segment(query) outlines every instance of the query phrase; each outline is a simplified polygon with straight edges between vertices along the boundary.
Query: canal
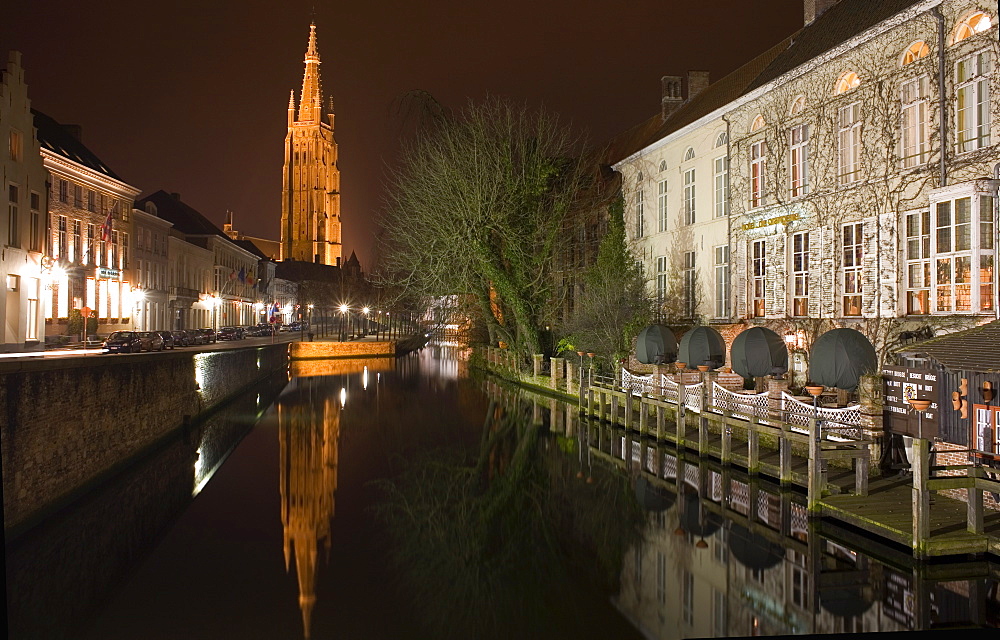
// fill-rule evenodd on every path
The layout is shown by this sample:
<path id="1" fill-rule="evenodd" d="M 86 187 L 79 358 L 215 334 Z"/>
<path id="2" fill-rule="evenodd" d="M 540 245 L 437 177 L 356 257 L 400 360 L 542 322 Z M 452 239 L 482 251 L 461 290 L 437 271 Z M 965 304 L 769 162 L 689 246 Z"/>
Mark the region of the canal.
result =
<path id="1" fill-rule="evenodd" d="M 585 418 L 556 399 L 529 394 L 469 371 L 453 349 L 431 346 L 404 358 L 299 362 L 205 418 L 182 435 L 58 514 L 5 544 L 10 638 L 385 638 L 418 637 L 672 638 L 911 630 L 961 626 L 1000 627 L 1000 566 L 979 558 L 951 564 L 915 565 L 904 552 L 806 519 L 803 495 Z"/>

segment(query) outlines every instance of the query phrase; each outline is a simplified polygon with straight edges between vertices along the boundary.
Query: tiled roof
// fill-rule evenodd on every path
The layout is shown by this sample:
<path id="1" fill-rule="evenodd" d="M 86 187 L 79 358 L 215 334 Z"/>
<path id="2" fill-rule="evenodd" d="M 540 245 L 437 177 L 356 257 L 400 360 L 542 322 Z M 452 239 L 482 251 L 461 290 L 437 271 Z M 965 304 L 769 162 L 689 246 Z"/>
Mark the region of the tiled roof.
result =
<path id="1" fill-rule="evenodd" d="M 804 64 L 920 1 L 916 0 L 841 0 L 823 13 L 811 24 L 802 29 L 793 38 L 792 43 L 763 70 L 749 86 L 748 91 L 757 88 Z"/>
<path id="2" fill-rule="evenodd" d="M 976 327 L 903 347 L 896 350 L 897 353 L 909 355 L 926 355 L 950 370 L 958 370 L 985 372 L 1000 372 L 1000 319 Z"/>
<path id="3" fill-rule="evenodd" d="M 263 253 L 259 247 L 250 240 L 245 239 L 231 240 L 230 241 L 261 259 L 267 259 L 268 257 Z"/>
<path id="4" fill-rule="evenodd" d="M 186 235 L 216 235 L 229 240 L 228 236 L 212 222 L 199 212 L 167 192 L 160 190 L 141 199 L 136 202 L 136 207 L 142 209 L 146 202 L 151 202 L 157 207 L 157 215 L 161 218 L 173 223 L 175 229 Z"/>
<path id="5" fill-rule="evenodd" d="M 72 135 L 66 127 L 38 110 L 32 109 L 36 129 L 41 146 L 57 154 L 121 182 L 123 180 L 115 173 L 77 138 Z"/>

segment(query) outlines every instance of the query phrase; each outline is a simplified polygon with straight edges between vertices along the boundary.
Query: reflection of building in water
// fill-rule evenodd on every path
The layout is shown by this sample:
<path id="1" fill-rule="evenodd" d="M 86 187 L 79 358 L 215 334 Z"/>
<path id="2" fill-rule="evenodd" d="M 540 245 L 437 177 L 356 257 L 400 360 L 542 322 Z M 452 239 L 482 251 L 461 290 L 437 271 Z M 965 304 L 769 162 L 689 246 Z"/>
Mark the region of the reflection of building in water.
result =
<path id="1" fill-rule="evenodd" d="M 334 511 L 334 493 L 337 487 L 338 445 L 341 407 L 335 395 L 319 386 L 320 378 L 293 381 L 294 389 L 280 397 L 276 403 L 280 444 L 280 487 L 286 571 L 289 567 L 293 547 L 305 639 L 310 637 L 311 614 L 316 600 L 315 592 L 318 548 L 321 541 L 328 559 L 331 544 L 330 529 Z"/>

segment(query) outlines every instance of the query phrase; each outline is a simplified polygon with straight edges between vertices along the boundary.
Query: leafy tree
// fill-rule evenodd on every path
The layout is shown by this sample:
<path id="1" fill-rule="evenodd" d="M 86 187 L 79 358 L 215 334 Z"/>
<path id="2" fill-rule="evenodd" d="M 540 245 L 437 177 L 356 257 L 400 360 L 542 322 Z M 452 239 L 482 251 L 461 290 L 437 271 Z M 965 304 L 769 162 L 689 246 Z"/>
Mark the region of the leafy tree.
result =
<path id="1" fill-rule="evenodd" d="M 584 274 L 585 288 L 567 327 L 572 336 L 570 341 L 580 348 L 606 355 L 616 361 L 631 353 L 633 342 L 641 329 L 651 321 L 653 316 L 652 303 L 647 293 L 645 279 L 640 265 L 635 262 L 627 245 L 624 222 L 624 200 L 619 196 L 610 204 L 608 229 L 600 244 L 596 261 Z"/>
<path id="2" fill-rule="evenodd" d="M 471 103 L 454 115 L 439 110 L 419 127 L 413 141 L 403 147 L 401 167 L 392 174 L 388 207 L 381 221 L 385 277 L 396 286 L 427 299 L 454 295 L 471 301 L 477 318 L 487 326 L 492 342 L 503 341 L 524 356 L 541 352 L 543 329 L 551 307 L 553 292 L 551 273 L 552 260 L 560 234 L 578 196 L 584 175 L 583 164 L 576 160 L 580 142 L 554 114 L 494 98 L 481 104 Z"/>

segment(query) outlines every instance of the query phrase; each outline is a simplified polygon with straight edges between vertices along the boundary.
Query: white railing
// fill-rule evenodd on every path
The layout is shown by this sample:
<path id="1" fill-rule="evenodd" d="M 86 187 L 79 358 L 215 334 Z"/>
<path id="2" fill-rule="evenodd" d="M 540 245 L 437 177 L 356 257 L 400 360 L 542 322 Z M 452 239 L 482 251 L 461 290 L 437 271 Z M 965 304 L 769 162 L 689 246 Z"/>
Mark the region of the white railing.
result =
<path id="1" fill-rule="evenodd" d="M 657 392 L 652 374 L 647 376 L 637 376 L 622 368 L 622 386 L 623 390 L 627 390 L 633 395 L 652 394 Z"/>
<path id="2" fill-rule="evenodd" d="M 784 421 L 806 432 L 810 421 L 814 417 L 821 421 L 823 430 L 834 440 L 841 439 L 861 439 L 860 416 L 860 404 L 841 408 L 821 407 L 815 407 L 811 404 L 803 402 L 783 391 L 781 397 L 781 405 Z"/>
<path id="3" fill-rule="evenodd" d="M 731 391 L 713 381 L 713 405 L 718 410 L 726 410 L 731 411 L 733 416 L 741 419 L 748 420 L 753 416 L 765 421 L 769 414 L 769 394 L 765 392 L 750 394 L 742 394 Z"/>

